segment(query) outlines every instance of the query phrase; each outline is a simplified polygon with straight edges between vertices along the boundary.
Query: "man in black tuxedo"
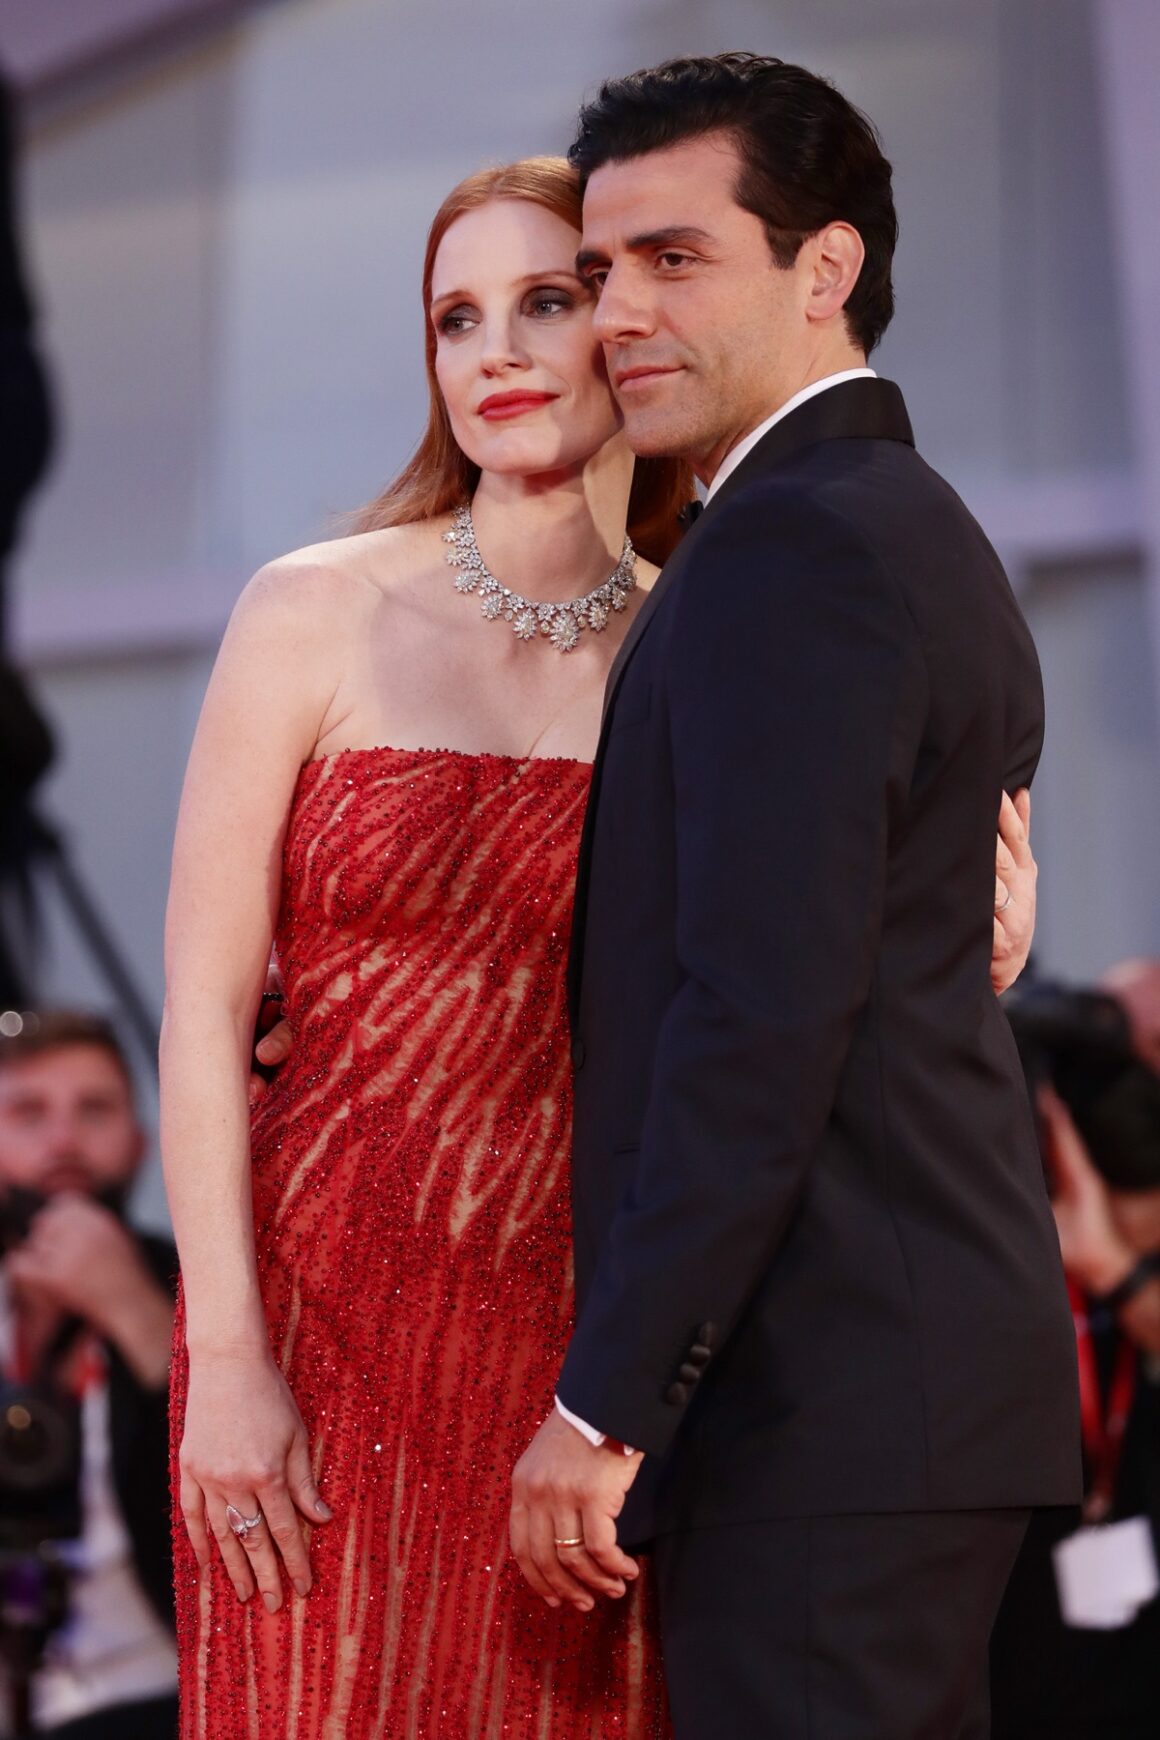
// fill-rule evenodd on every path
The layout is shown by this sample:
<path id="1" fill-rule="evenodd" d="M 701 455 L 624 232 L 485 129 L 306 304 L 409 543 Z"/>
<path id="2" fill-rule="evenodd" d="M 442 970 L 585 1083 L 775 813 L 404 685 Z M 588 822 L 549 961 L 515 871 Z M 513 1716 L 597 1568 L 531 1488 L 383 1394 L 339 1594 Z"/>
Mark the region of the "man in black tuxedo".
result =
<path id="1" fill-rule="evenodd" d="M 612 672 L 579 873 L 571 978 L 576 1078 L 574 1184 L 578 1319 L 552 1417 L 516 1469 L 512 1546 L 540 1594 L 584 1606 L 636 1573 L 623 1547 L 654 1543 L 671 1703 L 679 1740 L 974 1740 L 987 1732 L 987 1635 L 1032 1508 L 1079 1496 L 1075 1342 L 1026 1093 L 1008 1027 L 990 987 L 994 820 L 1002 795 L 1030 781 L 1042 746 L 1042 694 L 1033 644 L 993 550 L 951 489 L 918 458 L 901 393 L 865 366 L 892 313 L 891 260 L 897 230 L 889 169 L 870 124 L 822 79 L 774 60 L 734 55 L 679 62 L 607 84 L 583 113 L 572 157 L 586 182 L 581 272 L 599 288 L 596 322 L 635 451 L 689 455 L 708 490 L 707 506 L 642 608 Z"/>

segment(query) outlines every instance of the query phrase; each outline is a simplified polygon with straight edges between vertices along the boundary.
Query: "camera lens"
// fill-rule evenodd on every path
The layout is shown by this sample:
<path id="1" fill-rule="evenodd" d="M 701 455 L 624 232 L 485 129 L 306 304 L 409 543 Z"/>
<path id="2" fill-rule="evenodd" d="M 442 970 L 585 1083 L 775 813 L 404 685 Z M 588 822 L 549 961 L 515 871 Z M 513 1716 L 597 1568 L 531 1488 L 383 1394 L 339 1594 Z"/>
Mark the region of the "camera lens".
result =
<path id="1" fill-rule="evenodd" d="M 27 1392 L 7 1397 L 0 1408 L 0 1483 L 27 1492 L 34 1492 L 54 1485 L 67 1474 L 71 1462 L 72 1436 L 69 1420 L 47 1399 Z"/>

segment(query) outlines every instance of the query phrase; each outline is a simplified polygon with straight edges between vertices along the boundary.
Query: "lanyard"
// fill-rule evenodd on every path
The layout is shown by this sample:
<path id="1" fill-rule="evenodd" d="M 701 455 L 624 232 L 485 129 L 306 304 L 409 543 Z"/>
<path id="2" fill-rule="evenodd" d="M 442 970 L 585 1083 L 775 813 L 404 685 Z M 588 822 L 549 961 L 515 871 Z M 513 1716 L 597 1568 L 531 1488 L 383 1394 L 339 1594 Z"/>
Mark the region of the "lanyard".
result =
<path id="1" fill-rule="evenodd" d="M 88 1330 L 78 1337 L 73 1329 L 67 1338 L 72 1344 L 57 1375 L 58 1387 L 78 1401 L 102 1383 L 107 1372 L 103 1352 L 95 1336 Z M 47 1363 L 42 1359 L 39 1372 L 34 1371 L 25 1336 L 18 1325 L 10 1358 L 2 1375 L 12 1382 L 22 1385 L 34 1384 Z"/>
<path id="2" fill-rule="evenodd" d="M 1126 1338 L 1119 1338 L 1114 1369 L 1105 1410 L 1101 1396 L 1096 1353 L 1083 1295 L 1069 1283 L 1077 1341 L 1082 1437 L 1090 1475 L 1083 1511 L 1085 1521 L 1091 1525 L 1106 1520 L 1113 1508 L 1116 1483 L 1127 1426 L 1135 1396 L 1138 1364 L 1135 1348 Z"/>

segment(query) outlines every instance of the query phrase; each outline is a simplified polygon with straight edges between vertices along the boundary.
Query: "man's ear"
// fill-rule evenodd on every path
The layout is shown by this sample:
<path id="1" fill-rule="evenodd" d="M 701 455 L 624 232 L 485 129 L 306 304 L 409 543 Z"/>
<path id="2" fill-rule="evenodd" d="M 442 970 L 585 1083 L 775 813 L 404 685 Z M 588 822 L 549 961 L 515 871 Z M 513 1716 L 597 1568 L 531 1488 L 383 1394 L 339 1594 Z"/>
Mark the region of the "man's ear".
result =
<path id="1" fill-rule="evenodd" d="M 819 323 L 833 319 L 843 309 L 857 282 L 865 256 L 865 248 L 859 233 L 850 225 L 843 222 L 834 222 L 809 239 L 804 245 L 810 252 L 812 275 L 806 314 L 809 320 Z"/>

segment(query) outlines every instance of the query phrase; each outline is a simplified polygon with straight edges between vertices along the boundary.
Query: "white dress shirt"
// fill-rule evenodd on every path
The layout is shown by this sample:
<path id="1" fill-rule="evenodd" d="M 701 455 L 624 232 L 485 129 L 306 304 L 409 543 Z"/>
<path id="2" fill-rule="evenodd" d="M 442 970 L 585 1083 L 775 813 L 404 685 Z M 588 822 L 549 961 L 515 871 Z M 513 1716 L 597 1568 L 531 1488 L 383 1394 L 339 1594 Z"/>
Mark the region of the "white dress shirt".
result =
<path id="1" fill-rule="evenodd" d="M 726 454 L 707 489 L 705 499 L 707 504 L 723 483 L 773 426 L 801 405 L 829 388 L 855 379 L 876 378 L 876 372 L 868 367 L 859 367 L 842 371 L 815 381 L 794 395 L 769 417 L 736 443 Z M 561 1416 L 596 1447 L 605 1443 L 606 1434 L 593 1427 L 567 1409 L 557 1395 L 555 1405 Z M 635 1453 L 628 1447 L 624 1446 L 626 1455 Z"/>
<path id="2" fill-rule="evenodd" d="M 727 478 L 773 426 L 810 399 L 834 386 L 856 379 L 876 378 L 876 372 L 868 367 L 860 367 L 839 372 L 816 381 L 796 393 L 769 417 L 735 444 L 724 457 L 706 492 L 706 503 L 710 500 Z"/>

